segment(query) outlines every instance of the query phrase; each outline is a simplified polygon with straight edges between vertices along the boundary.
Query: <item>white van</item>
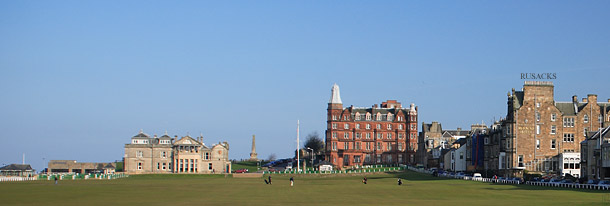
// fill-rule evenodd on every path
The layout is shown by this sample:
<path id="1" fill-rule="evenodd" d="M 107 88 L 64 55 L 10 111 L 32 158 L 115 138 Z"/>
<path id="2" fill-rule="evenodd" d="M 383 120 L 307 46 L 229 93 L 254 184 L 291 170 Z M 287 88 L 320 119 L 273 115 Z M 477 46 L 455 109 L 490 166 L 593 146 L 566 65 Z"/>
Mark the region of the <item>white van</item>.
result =
<path id="1" fill-rule="evenodd" d="M 482 177 L 480 173 L 474 173 L 473 175 L 473 179 L 482 179 Z"/>

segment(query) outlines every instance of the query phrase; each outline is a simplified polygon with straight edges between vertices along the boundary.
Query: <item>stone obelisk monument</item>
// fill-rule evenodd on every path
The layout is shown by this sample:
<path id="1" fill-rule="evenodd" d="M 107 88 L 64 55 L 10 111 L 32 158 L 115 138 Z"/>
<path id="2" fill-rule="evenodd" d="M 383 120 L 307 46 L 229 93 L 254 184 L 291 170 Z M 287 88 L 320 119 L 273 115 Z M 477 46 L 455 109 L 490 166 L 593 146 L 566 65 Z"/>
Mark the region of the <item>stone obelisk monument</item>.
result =
<path id="1" fill-rule="evenodd" d="M 258 159 L 257 160 L 257 155 L 255 147 L 255 135 L 253 135 L 252 140 L 252 149 L 250 155 L 250 160 L 253 161 L 257 161 Z"/>

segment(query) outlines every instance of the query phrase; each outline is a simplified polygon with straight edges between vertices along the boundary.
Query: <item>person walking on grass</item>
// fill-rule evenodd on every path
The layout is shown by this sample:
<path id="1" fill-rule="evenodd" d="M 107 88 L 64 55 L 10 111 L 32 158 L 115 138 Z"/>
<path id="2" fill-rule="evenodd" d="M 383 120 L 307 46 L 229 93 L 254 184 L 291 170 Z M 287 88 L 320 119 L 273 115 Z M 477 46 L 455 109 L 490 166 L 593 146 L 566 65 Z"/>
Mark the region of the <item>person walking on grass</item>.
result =
<path id="1" fill-rule="evenodd" d="M 268 180 L 269 184 L 272 184 L 272 179 L 270 175 L 269 174 Z"/>
<path id="2" fill-rule="evenodd" d="M 362 181 L 364 183 L 362 184 L 367 184 L 367 180 L 366 176 L 365 176 Z"/>
<path id="3" fill-rule="evenodd" d="M 292 176 L 290 179 L 290 186 L 292 187 L 294 183 L 294 179 Z"/>
<path id="4" fill-rule="evenodd" d="M 55 184 L 56 186 L 58 184 L 58 180 L 57 176 L 54 176 Z"/>
<path id="5" fill-rule="evenodd" d="M 401 178 L 398 178 L 398 184 L 399 186 L 402 185 L 402 181 Z"/>

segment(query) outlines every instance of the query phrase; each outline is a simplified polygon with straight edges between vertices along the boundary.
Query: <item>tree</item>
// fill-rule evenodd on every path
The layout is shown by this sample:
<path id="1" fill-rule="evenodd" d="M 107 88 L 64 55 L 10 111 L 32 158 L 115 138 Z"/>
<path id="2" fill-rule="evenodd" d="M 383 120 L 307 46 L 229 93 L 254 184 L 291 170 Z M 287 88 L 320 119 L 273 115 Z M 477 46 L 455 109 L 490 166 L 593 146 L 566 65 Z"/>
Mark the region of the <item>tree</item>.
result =
<path id="1" fill-rule="evenodd" d="M 315 153 L 320 153 L 324 148 L 324 141 L 320 138 L 318 133 L 314 131 L 314 132 L 311 133 L 307 135 L 306 140 L 304 145 L 304 149 L 310 148 L 314 150 Z"/>
<path id="2" fill-rule="evenodd" d="M 268 157 L 268 161 L 274 161 L 276 158 L 276 154 L 274 153 L 270 154 Z"/>

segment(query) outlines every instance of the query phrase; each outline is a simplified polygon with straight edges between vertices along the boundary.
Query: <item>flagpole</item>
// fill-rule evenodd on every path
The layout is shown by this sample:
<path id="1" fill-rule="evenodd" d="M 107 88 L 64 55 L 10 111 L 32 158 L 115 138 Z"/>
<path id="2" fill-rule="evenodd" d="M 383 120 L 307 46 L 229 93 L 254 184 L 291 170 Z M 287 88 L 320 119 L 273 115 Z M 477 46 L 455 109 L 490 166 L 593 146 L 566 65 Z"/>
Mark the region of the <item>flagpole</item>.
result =
<path id="1" fill-rule="evenodd" d="M 297 172 L 301 171 L 300 170 L 300 153 L 299 148 L 300 144 L 299 139 L 299 125 L 300 123 L 298 119 L 297 122 Z"/>

